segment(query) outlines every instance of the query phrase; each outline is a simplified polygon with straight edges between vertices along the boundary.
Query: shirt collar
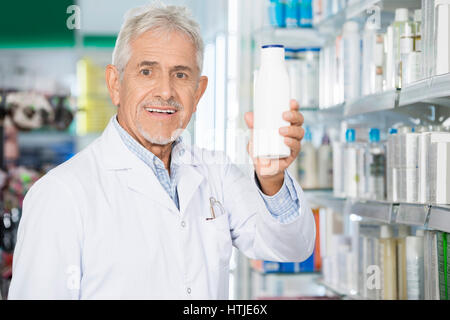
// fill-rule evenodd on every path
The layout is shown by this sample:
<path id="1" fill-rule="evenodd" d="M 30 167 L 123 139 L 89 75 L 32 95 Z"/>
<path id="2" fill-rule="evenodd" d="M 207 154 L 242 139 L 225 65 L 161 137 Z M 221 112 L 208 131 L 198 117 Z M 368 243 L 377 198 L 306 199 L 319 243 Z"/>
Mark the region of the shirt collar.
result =
<path id="1" fill-rule="evenodd" d="M 157 166 L 164 168 L 164 165 L 161 159 L 160 159 L 150 151 L 144 147 L 137 141 L 119 124 L 117 118 L 116 114 L 113 118 L 113 123 L 119 134 L 122 140 L 129 150 L 154 170 Z M 172 143 L 171 158 L 178 153 L 174 153 L 175 147 L 182 145 L 182 136 L 180 136 Z M 171 161 L 170 165 L 172 170 L 172 166 L 176 165 L 177 161 Z"/>

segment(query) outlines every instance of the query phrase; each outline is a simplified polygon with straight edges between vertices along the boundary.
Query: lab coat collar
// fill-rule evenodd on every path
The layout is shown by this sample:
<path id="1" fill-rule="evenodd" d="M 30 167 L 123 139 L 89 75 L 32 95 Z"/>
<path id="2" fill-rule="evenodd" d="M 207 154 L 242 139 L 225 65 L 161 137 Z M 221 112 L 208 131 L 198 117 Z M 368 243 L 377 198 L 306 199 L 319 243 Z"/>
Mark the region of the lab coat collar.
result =
<path id="1" fill-rule="evenodd" d="M 114 115 L 109 122 L 106 128 L 100 137 L 101 149 L 101 153 L 106 169 L 111 170 L 116 170 L 129 169 L 143 164 L 141 160 L 130 151 L 123 142 L 113 123 L 115 115 Z M 182 140 L 173 147 L 171 155 L 171 161 L 173 161 L 177 164 L 191 165 L 196 166 L 201 164 L 201 152 L 194 146 L 190 145 L 188 141 Z"/>
<path id="2" fill-rule="evenodd" d="M 99 150 L 103 164 L 107 170 L 119 171 L 125 178 L 129 188 L 145 195 L 164 206 L 173 211 L 178 212 L 178 209 L 153 172 L 145 163 L 129 150 L 123 142 L 113 123 L 114 118 L 112 118 L 99 140 L 100 145 Z M 187 206 L 203 179 L 203 177 L 194 167 L 200 164 L 199 149 L 194 146 L 189 146 L 182 140 L 172 148 L 172 156 L 171 160 L 178 166 L 178 182 L 177 186 L 179 199 L 180 210 L 183 214 Z"/>

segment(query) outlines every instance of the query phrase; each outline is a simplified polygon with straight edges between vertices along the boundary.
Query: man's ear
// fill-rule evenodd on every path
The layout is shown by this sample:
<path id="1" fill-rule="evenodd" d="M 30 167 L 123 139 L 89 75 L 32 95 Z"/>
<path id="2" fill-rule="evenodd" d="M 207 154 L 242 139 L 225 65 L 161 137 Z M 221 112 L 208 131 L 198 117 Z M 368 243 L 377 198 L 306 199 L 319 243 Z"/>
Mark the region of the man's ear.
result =
<path id="1" fill-rule="evenodd" d="M 120 77 L 119 73 L 117 69 L 114 65 L 110 64 L 106 67 L 105 73 L 105 77 L 106 83 L 112 102 L 115 106 L 118 106 L 120 102 L 120 93 L 119 95 L 120 89 Z"/>
<path id="2" fill-rule="evenodd" d="M 207 76 L 201 76 L 198 83 L 198 86 L 195 93 L 195 103 L 193 112 L 196 112 L 196 109 L 199 102 L 201 98 L 206 90 L 208 84 L 208 80 Z"/>

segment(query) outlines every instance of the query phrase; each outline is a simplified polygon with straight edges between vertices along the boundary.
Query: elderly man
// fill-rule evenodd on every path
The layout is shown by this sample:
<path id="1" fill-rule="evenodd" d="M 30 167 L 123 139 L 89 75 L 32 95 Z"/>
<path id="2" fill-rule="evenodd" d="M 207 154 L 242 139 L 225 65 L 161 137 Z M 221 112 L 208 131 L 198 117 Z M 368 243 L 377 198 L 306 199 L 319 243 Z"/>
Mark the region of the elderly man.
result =
<path id="1" fill-rule="evenodd" d="M 79 299 L 224 299 L 228 297 L 229 262 L 233 245 L 250 258 L 283 261 L 303 261 L 312 253 L 315 239 L 314 219 L 300 187 L 289 175 L 287 169 L 298 154 L 303 133 L 303 119 L 294 100 L 283 116 L 292 125 L 279 129 L 291 151 L 289 158 L 266 161 L 254 158 L 255 176 L 250 178 L 240 171 L 223 153 L 213 152 L 187 145 L 180 135 L 189 122 L 207 86 L 208 79 L 201 75 L 203 45 L 198 25 L 183 7 L 152 5 L 132 10 L 126 17 L 118 37 L 113 55 L 113 64 L 106 67 L 106 82 L 112 101 L 118 108 L 117 116 L 113 117 L 101 137 L 71 159 L 49 172 L 32 187 L 25 199 L 15 253 L 10 298 Z M 246 113 L 248 127 L 253 127 L 253 113 Z"/>

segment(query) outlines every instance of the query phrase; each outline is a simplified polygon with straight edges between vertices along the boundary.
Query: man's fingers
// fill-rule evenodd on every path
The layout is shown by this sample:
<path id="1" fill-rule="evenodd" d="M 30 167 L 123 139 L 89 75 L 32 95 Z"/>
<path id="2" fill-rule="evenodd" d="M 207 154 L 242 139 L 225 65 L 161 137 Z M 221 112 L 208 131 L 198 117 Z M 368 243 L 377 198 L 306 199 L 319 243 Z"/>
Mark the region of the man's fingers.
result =
<path id="1" fill-rule="evenodd" d="M 284 120 L 288 121 L 289 122 L 293 125 L 302 125 L 304 122 L 304 118 L 302 114 L 300 112 L 296 111 L 284 111 L 282 115 Z"/>
<path id="2" fill-rule="evenodd" d="M 285 137 L 289 137 L 301 141 L 299 140 L 303 139 L 304 134 L 304 130 L 302 127 L 298 126 L 290 126 L 286 127 L 282 127 L 279 129 L 279 133 L 283 136 Z"/>
<path id="3" fill-rule="evenodd" d="M 296 139 L 288 137 L 284 137 L 284 142 L 290 149 L 291 147 L 291 153 L 297 153 L 300 149 L 300 145 L 301 147 L 300 141 Z"/>
<path id="4" fill-rule="evenodd" d="M 300 107 L 298 101 L 294 99 L 291 99 L 290 102 L 290 110 L 298 111 Z"/>
<path id="5" fill-rule="evenodd" d="M 253 129 L 254 121 L 253 112 L 247 112 L 244 114 L 244 118 L 248 127 L 251 129 Z"/>

